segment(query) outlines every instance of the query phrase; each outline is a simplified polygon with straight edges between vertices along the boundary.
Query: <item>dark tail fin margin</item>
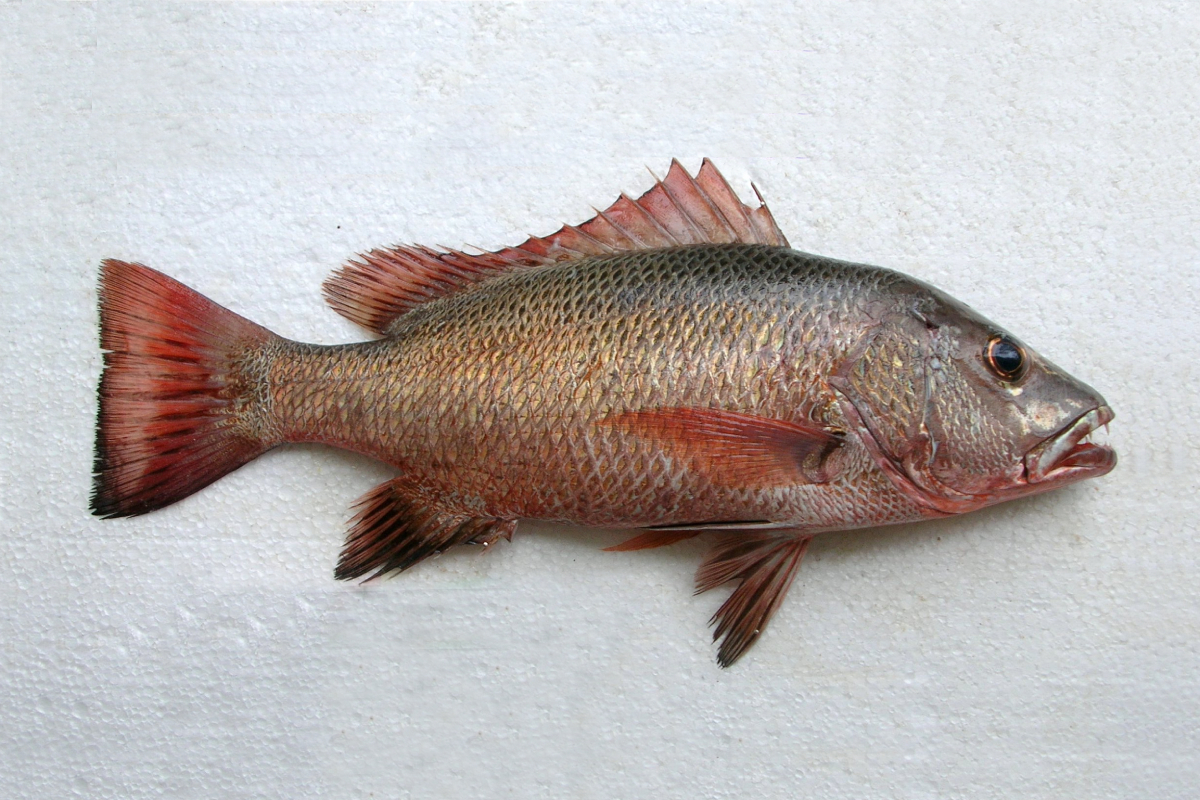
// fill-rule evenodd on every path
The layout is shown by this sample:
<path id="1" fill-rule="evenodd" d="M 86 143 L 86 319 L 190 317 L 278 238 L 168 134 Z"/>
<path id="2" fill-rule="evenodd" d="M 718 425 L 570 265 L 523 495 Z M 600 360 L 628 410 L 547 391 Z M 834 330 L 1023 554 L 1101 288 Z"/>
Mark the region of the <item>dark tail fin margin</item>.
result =
<path id="1" fill-rule="evenodd" d="M 254 400 L 254 363 L 260 363 L 264 346 L 280 338 L 159 272 L 139 264 L 110 260 L 102 262 L 99 292 L 101 348 L 106 351 L 98 393 L 99 402 L 91 511 L 104 518 L 141 514 L 171 504 L 203 488 L 273 446 Z"/>

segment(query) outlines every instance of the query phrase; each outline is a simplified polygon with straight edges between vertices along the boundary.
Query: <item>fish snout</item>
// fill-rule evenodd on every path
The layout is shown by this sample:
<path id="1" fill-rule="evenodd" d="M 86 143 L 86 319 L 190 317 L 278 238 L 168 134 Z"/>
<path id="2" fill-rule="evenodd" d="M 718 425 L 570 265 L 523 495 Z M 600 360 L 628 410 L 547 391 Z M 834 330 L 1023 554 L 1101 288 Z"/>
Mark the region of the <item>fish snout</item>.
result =
<path id="1" fill-rule="evenodd" d="M 1110 446 L 1089 441 L 1089 437 L 1098 429 L 1104 426 L 1114 418 L 1114 412 L 1106 405 L 1101 405 L 1084 414 L 1032 449 L 1024 456 L 1026 481 L 1030 484 L 1076 480 L 1103 475 L 1112 470 L 1118 457 Z"/>

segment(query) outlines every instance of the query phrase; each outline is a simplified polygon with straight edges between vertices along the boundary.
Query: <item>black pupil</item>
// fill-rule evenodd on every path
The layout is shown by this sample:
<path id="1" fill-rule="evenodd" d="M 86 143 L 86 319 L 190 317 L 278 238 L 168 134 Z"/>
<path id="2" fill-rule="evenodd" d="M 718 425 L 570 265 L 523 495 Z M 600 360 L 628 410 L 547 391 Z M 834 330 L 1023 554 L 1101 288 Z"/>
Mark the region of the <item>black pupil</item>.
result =
<path id="1" fill-rule="evenodd" d="M 993 343 L 990 352 L 991 360 L 998 371 L 1005 375 L 1014 375 L 1020 371 L 1023 359 L 1021 352 L 1011 341 L 1001 339 Z"/>

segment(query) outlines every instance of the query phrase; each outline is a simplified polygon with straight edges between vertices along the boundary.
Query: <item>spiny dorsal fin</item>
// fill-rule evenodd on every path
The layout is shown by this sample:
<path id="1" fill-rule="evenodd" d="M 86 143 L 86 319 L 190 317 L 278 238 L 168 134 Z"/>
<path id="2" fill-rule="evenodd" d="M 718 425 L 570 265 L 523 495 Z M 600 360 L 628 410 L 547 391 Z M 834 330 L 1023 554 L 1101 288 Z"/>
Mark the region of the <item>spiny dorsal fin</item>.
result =
<path id="1" fill-rule="evenodd" d="M 722 639 L 718 654 L 719 665 L 726 668 L 735 661 L 755 642 L 783 600 L 797 572 L 812 537 L 793 532 L 779 531 L 774 533 L 740 533 L 723 535 L 708 554 L 696 573 L 696 593 L 701 593 L 730 581 L 737 580 L 741 583 L 710 619 L 710 625 L 715 623 L 714 640 Z"/>
<path id="2" fill-rule="evenodd" d="M 354 505 L 357 510 L 335 572 L 335 577 L 344 580 L 369 575 L 373 578 L 394 570 L 404 570 L 429 557 L 461 544 L 491 545 L 500 538 L 511 539 L 516 520 L 468 516 L 440 508 L 434 499 L 422 497 L 422 492 L 401 477 L 380 485 L 364 496 Z"/>
<path id="3" fill-rule="evenodd" d="M 383 336 L 394 320 L 421 303 L 454 293 L 492 277 L 514 270 L 624 251 L 709 243 L 754 243 L 787 247 L 788 243 L 755 188 L 760 205 L 753 208 L 742 203 L 712 162 L 706 158 L 694 178 L 674 159 L 666 177 L 635 201 L 624 194 L 604 211 L 579 226 L 566 225 L 547 237 L 532 237 L 520 245 L 478 255 L 407 245 L 372 250 L 349 262 L 326 281 L 323 288 L 326 299 L 339 314 Z"/>

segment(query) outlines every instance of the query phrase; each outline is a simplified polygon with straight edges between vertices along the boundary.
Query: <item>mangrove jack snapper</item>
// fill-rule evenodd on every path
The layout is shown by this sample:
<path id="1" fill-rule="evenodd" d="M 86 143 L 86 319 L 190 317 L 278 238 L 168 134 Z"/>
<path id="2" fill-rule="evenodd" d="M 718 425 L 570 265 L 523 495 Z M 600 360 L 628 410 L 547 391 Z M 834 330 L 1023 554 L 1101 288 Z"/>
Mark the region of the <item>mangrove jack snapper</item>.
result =
<path id="1" fill-rule="evenodd" d="M 376 457 L 400 473 L 360 499 L 335 575 L 344 580 L 404 569 L 453 546 L 510 539 L 520 517 L 640 531 L 615 551 L 658 547 L 709 531 L 718 537 L 695 576 L 698 592 L 735 580 L 739 585 L 713 616 L 721 666 L 731 665 L 757 638 L 786 593 L 814 533 L 891 524 L 961 513 L 1108 473 L 1117 457 L 1087 436 L 1114 417 L 1102 397 L 966 306 L 919 280 L 885 269 L 819 257 L 790 249 L 765 204 L 745 206 L 707 159 L 694 177 L 674 161 L 666 177 L 636 201 L 625 195 L 590 221 L 511 248 L 476 255 L 409 245 L 373 250 L 350 262 L 325 283 L 325 296 L 335 310 L 380 337 L 358 344 L 323 346 L 287 341 L 146 266 L 111 260 L 102 263 L 99 300 L 105 367 L 100 381 L 93 512 L 103 518 L 140 514 L 178 501 L 282 442 L 321 442 Z"/>

